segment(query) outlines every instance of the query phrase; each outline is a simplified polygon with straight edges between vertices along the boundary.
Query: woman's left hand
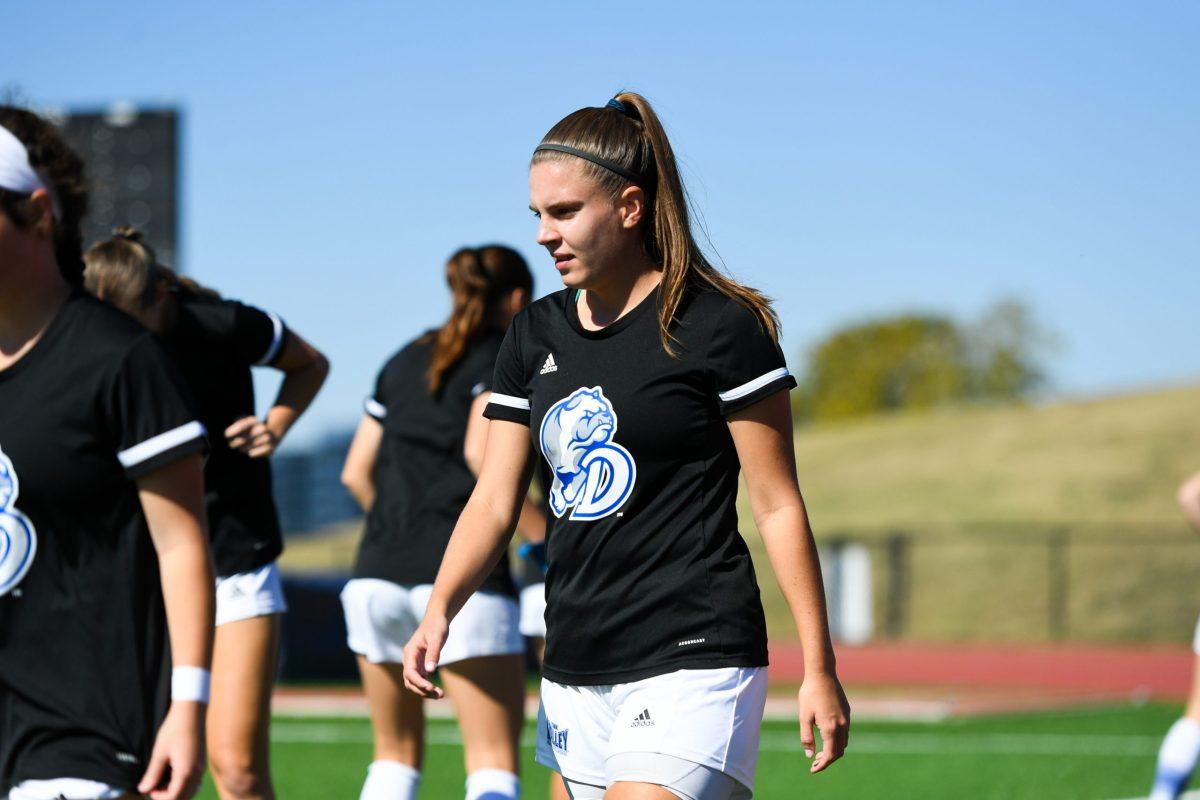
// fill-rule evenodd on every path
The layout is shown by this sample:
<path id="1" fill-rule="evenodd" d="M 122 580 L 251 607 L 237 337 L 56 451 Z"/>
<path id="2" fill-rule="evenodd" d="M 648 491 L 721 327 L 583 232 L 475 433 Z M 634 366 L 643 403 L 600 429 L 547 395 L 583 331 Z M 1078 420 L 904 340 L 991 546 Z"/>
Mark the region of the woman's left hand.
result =
<path id="1" fill-rule="evenodd" d="M 275 451 L 279 441 L 278 437 L 264 423 L 254 416 L 247 416 L 236 421 L 227 428 L 224 433 L 230 448 L 244 453 L 252 458 L 263 458 L 270 457 Z"/>
<path id="2" fill-rule="evenodd" d="M 799 691 L 799 715 L 801 739 L 806 756 L 813 759 L 810 772 L 815 774 L 825 769 L 843 755 L 848 745 L 850 722 L 850 708 L 845 694 L 835 674 L 807 675 Z M 815 748 L 814 725 L 819 729 L 822 742 L 822 750 L 814 756 Z"/>

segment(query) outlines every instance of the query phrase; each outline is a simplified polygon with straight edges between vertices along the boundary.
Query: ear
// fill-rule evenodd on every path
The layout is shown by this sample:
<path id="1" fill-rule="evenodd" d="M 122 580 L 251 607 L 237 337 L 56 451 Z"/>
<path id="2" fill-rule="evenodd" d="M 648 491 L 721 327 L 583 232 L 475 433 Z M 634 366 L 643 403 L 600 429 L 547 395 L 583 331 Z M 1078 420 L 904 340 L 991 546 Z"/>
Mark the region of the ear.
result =
<path id="1" fill-rule="evenodd" d="M 529 292 L 522 288 L 515 288 L 510 292 L 508 301 L 509 309 L 513 315 L 522 310 L 529 302 Z"/>
<path id="2" fill-rule="evenodd" d="M 33 231 L 39 238 L 48 239 L 53 239 L 55 224 L 53 203 L 48 192 L 44 189 L 37 189 L 31 195 L 29 200 L 30 216 Z"/>
<path id="3" fill-rule="evenodd" d="M 619 195 L 616 202 L 618 214 L 622 222 L 622 227 L 629 229 L 636 228 L 642 220 L 646 212 L 646 193 L 641 187 L 634 185 L 629 185 Z"/>

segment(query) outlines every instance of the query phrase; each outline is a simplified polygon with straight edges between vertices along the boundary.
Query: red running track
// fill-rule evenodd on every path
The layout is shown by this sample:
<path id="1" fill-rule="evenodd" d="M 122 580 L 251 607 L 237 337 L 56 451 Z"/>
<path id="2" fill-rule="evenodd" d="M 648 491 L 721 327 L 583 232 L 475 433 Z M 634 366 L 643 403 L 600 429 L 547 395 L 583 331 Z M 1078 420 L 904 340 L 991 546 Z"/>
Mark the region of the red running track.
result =
<path id="1" fill-rule="evenodd" d="M 953 645 L 908 643 L 837 647 L 838 673 L 843 683 L 894 686 L 960 686 L 1041 689 L 1096 693 L 1141 693 L 1175 699 L 1188 696 L 1195 657 L 1188 647 L 1151 645 L 1118 647 L 1108 646 Z M 797 683 L 803 676 L 803 655 L 797 645 L 771 647 L 771 677 Z"/>

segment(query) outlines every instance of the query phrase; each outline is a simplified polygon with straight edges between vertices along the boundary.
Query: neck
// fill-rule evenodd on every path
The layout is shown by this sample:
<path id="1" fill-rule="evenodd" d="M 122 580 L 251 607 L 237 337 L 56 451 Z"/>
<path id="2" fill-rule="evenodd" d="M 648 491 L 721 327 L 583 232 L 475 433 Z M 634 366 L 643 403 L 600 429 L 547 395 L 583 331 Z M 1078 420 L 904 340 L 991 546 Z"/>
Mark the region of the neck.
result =
<path id="1" fill-rule="evenodd" d="M 654 291 L 660 282 L 663 274 L 661 268 L 639 252 L 638 259 L 626 263 L 632 265 L 624 269 L 614 270 L 611 277 L 585 289 L 579 303 L 593 324 L 600 327 L 608 325 L 636 306 Z"/>
<path id="2" fill-rule="evenodd" d="M 71 288 L 62 277 L 52 255 L 26 260 L 25 269 L 10 270 L 6 280 L 0 280 L 0 363 L 15 361 L 37 342 L 70 294 Z"/>

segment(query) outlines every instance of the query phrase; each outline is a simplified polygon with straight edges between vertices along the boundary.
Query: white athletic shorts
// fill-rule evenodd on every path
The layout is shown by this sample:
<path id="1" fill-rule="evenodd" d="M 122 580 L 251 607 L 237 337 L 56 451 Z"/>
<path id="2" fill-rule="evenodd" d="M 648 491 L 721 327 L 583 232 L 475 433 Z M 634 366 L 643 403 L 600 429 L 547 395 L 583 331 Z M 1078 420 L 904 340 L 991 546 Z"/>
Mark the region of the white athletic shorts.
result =
<path id="1" fill-rule="evenodd" d="M 537 583 L 525 587 L 520 593 L 520 631 L 523 636 L 535 638 L 545 638 L 546 634 L 545 612 L 546 606 L 544 583 Z"/>
<path id="2" fill-rule="evenodd" d="M 103 783 L 89 780 L 65 778 L 46 780 L 27 780 L 12 788 L 8 795 L 8 800 L 57 800 L 64 797 L 74 800 L 115 800 L 119 798 L 134 797 L 122 790 Z"/>
<path id="3" fill-rule="evenodd" d="M 1194 635 L 1193 646 L 1193 650 L 1195 654 L 1200 655 L 1200 619 L 1198 619 L 1196 630 Z"/>
<path id="4" fill-rule="evenodd" d="M 641 767 L 636 777 L 623 773 L 630 760 L 620 758 L 626 754 L 663 754 L 726 774 L 752 792 L 767 689 L 766 668 L 719 668 L 678 671 L 634 682 L 602 686 L 565 686 L 543 678 L 535 760 L 575 782 L 606 787 L 617 781 L 628 780 L 671 786 L 672 775 L 648 776 Z"/>
<path id="5" fill-rule="evenodd" d="M 254 570 L 218 578 L 216 582 L 216 609 L 215 622 L 217 626 L 246 619 L 286 612 L 287 606 L 284 598 L 279 570 L 276 561 Z"/>
<path id="6" fill-rule="evenodd" d="M 365 578 L 350 580 L 341 593 L 350 649 L 373 663 L 402 663 L 404 647 L 421 622 L 433 588 L 428 584 L 406 587 L 385 580 Z M 524 641 L 519 630 L 519 610 L 516 601 L 506 595 L 490 592 L 475 592 L 451 622 L 447 639 L 439 660 L 440 666 L 476 657 L 524 653 Z"/>

